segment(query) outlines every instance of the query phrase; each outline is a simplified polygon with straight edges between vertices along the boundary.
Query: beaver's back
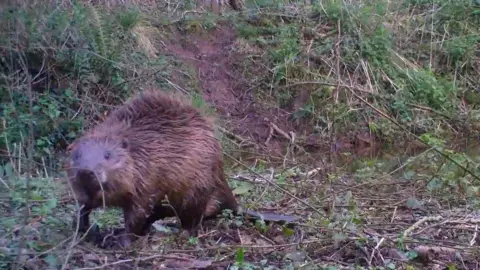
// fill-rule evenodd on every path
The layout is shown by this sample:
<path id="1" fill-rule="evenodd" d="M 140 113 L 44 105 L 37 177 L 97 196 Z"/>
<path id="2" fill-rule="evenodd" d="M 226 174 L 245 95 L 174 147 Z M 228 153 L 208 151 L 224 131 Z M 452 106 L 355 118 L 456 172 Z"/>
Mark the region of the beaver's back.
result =
<path id="1" fill-rule="evenodd" d="M 224 187 L 222 155 L 220 145 L 215 135 L 213 123 L 198 110 L 179 97 L 159 91 L 150 90 L 137 95 L 128 101 L 118 109 L 112 112 L 106 120 L 92 130 L 90 134 L 102 134 L 106 136 L 119 137 L 128 141 L 130 154 L 132 162 L 131 169 L 135 171 L 137 179 L 126 180 L 139 182 L 136 187 L 140 194 L 149 193 L 150 198 L 167 195 L 173 200 L 183 203 L 188 200 L 194 200 L 207 196 L 216 189 Z"/>

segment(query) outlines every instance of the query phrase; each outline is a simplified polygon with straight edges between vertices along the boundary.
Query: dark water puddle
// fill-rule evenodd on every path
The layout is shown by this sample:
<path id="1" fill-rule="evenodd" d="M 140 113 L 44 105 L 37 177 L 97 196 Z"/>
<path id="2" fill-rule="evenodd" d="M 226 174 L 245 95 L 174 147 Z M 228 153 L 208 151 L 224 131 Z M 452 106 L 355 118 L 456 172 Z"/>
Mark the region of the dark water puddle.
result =
<path id="1" fill-rule="evenodd" d="M 392 145 L 379 143 L 374 140 L 369 140 L 366 137 L 362 138 L 357 138 L 353 144 L 340 141 L 335 144 L 332 148 L 334 154 L 333 162 L 338 168 L 342 168 L 348 172 L 353 173 L 367 166 L 374 167 L 375 165 L 382 164 L 382 166 L 375 166 L 383 168 L 384 172 L 390 172 L 395 171 L 401 174 L 404 172 L 401 168 L 409 158 L 417 157 L 430 149 L 432 153 L 436 153 L 430 147 L 416 140 L 404 142 L 396 142 Z M 473 139 L 457 139 L 451 141 L 446 144 L 445 149 L 451 150 L 458 154 L 464 154 L 470 159 L 476 162 L 480 163 L 480 141 Z M 416 162 L 412 162 L 408 168 L 421 170 L 425 159 L 422 159 Z M 465 166 L 468 164 L 460 164 Z"/>

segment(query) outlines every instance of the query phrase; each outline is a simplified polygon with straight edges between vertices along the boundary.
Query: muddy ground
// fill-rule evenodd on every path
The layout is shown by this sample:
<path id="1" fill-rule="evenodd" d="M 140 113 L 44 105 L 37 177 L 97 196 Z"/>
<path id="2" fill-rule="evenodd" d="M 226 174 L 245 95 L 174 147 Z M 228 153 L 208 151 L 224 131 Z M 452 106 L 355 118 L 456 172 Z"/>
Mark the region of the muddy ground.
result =
<path id="1" fill-rule="evenodd" d="M 243 74 L 245 67 L 245 58 L 249 56 L 247 50 L 238 42 L 236 30 L 233 26 L 227 23 L 222 23 L 212 30 L 185 34 L 175 30 L 172 38 L 163 42 L 166 44 L 164 52 L 180 60 L 194 68 L 196 72 L 202 95 L 208 104 L 216 109 L 216 116 L 220 121 L 220 125 L 224 127 L 235 140 L 247 148 L 254 146 L 256 155 L 268 156 L 273 164 L 284 159 L 287 151 L 292 141 L 292 132 L 296 138 L 296 143 L 302 147 L 302 151 L 307 151 L 303 161 L 315 168 L 323 164 L 320 160 L 331 151 L 330 142 L 320 140 L 313 132 L 310 123 L 303 123 L 292 119 L 294 108 L 281 108 L 267 103 L 256 97 L 257 91 L 262 91 L 258 82 L 249 81 Z M 341 139 L 340 148 L 347 149 L 352 148 L 355 138 L 350 136 Z M 267 67 L 260 65 L 256 66 L 249 66 L 249 72 L 263 74 L 268 73 Z M 292 103 L 301 103 L 304 96 L 299 95 Z M 182 81 L 175 81 L 176 84 L 182 85 Z"/>

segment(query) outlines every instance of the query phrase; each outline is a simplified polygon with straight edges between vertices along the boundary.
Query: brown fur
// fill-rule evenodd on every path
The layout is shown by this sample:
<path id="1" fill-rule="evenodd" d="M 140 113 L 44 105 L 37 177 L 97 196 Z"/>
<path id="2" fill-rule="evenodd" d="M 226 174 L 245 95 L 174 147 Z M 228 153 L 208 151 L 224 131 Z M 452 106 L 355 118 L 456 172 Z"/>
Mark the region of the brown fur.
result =
<path id="1" fill-rule="evenodd" d="M 178 216 L 184 229 L 194 230 L 201 220 L 213 217 L 226 208 L 236 211 L 238 206 L 224 176 L 221 146 L 214 133 L 213 123 L 198 110 L 180 98 L 164 92 L 149 90 L 130 99 L 121 107 L 110 114 L 104 122 L 94 127 L 71 146 L 71 161 L 67 170 L 69 179 L 72 183 L 79 203 L 85 205 L 80 224 L 80 229 L 83 233 L 89 226 L 88 216 L 91 210 L 103 206 L 103 195 L 106 205 L 123 208 L 126 232 L 144 236 L 154 221 L 165 217 Z M 161 203 L 166 197 L 173 208 Z M 96 174 L 97 178 L 83 173 L 86 171 Z M 105 183 L 99 183 L 103 170 Z M 108 161 L 104 154 L 109 152 Z"/>

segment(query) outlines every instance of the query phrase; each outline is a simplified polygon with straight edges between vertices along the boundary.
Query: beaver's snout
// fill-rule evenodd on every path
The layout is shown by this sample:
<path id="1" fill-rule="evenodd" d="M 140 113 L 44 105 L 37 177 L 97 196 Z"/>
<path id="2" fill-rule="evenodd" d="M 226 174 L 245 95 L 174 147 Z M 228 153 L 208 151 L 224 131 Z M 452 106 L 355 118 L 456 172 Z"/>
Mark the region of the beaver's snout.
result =
<path id="1" fill-rule="evenodd" d="M 79 180 L 90 180 L 95 179 L 95 174 L 92 170 L 84 169 L 78 169 L 76 173 L 76 178 Z"/>
<path id="2" fill-rule="evenodd" d="M 99 185 L 97 178 L 97 176 L 94 171 L 87 169 L 77 169 L 75 177 L 77 182 L 81 183 L 84 185 L 90 186 L 94 186 L 95 187 Z"/>
<path id="3" fill-rule="evenodd" d="M 106 176 L 104 172 L 100 170 L 100 171 L 96 173 L 97 172 L 87 169 L 78 169 L 75 176 L 77 181 L 86 186 L 98 188 L 101 184 L 105 190 L 106 188 Z"/>

